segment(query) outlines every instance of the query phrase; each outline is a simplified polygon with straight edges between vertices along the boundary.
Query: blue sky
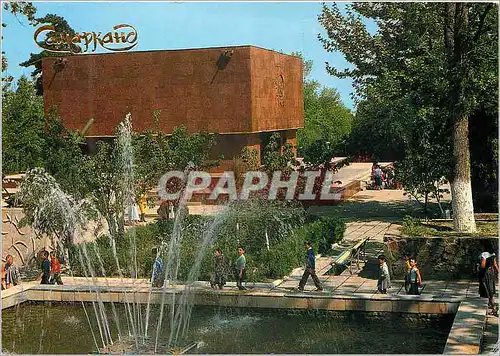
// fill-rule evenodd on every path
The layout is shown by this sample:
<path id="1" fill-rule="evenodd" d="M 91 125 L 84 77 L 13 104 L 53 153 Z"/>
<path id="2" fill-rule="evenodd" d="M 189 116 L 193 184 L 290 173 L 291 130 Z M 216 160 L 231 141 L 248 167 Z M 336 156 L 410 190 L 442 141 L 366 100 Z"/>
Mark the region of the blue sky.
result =
<path id="1" fill-rule="evenodd" d="M 289 53 L 293 51 L 302 51 L 306 58 L 314 61 L 314 67 L 310 78 L 317 80 L 324 86 L 336 88 L 347 106 L 353 109 L 353 104 L 350 95 L 352 91 L 351 81 L 334 78 L 327 73 L 325 67 L 326 61 L 338 67 L 343 67 L 347 65 L 341 53 L 327 53 L 317 38 L 318 33 L 324 34 L 324 30 L 318 22 L 317 18 L 321 11 L 321 3 L 166 3 L 144 3 L 124 2 L 116 3 L 98 2 L 90 3 L 36 2 L 38 18 L 50 13 L 64 17 L 76 32 L 91 31 L 110 32 L 114 25 L 124 23 L 131 24 L 137 29 L 139 36 L 139 44 L 133 49 L 139 51 L 241 45 L 253 45 Z M 8 25 L 3 30 L 3 46 L 9 65 L 7 73 L 17 78 L 24 74 L 29 75 L 31 68 L 19 67 L 19 63 L 29 58 L 31 52 L 36 53 L 40 51 L 33 40 L 34 30 L 23 17 L 17 18 L 3 11 L 3 21 Z M 339 4 L 342 9 L 345 4 Z"/>

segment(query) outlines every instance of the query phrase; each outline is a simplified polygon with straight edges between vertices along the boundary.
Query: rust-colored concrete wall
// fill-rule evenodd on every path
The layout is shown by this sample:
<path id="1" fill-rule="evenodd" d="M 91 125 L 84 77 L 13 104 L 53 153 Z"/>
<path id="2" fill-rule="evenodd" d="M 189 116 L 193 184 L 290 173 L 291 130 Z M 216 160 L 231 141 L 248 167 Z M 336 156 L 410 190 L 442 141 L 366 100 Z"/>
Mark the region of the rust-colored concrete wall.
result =
<path id="1" fill-rule="evenodd" d="M 241 133 L 289 129 L 303 126 L 302 77 L 302 67 L 299 59 L 271 51 L 249 46 L 234 47 L 85 55 L 66 57 L 64 66 L 55 66 L 56 58 L 44 58 L 43 63 L 44 95 L 45 111 L 49 110 L 53 105 L 57 106 L 63 122 L 71 129 L 82 129 L 91 117 L 96 120 L 85 135 L 90 136 L 101 136 L 114 135 L 115 126 L 125 117 L 127 112 L 131 112 L 134 130 L 141 131 L 153 127 L 153 111 L 162 110 L 159 117 L 161 129 L 169 134 L 177 125 L 185 125 L 190 132 L 203 131 L 223 133 Z M 219 57 L 227 48 L 235 52 L 226 67 L 217 73 L 216 63 Z"/>
<path id="2" fill-rule="evenodd" d="M 303 89 L 302 64 L 299 58 L 256 47 L 251 47 L 252 103 L 252 128 L 253 132 L 272 131 L 286 129 L 295 129 L 303 127 L 303 117 L 304 113 L 303 96 Z"/>
<path id="3" fill-rule="evenodd" d="M 216 159 L 223 155 L 223 159 L 219 167 L 209 170 L 212 172 L 221 172 L 235 169 L 234 168 L 234 158 L 238 157 L 245 146 L 249 149 L 256 149 L 258 153 L 257 159 L 260 165 L 260 139 L 259 134 L 242 134 L 234 135 L 226 134 L 224 135 L 218 135 L 216 144 L 211 151 L 211 158 Z"/>

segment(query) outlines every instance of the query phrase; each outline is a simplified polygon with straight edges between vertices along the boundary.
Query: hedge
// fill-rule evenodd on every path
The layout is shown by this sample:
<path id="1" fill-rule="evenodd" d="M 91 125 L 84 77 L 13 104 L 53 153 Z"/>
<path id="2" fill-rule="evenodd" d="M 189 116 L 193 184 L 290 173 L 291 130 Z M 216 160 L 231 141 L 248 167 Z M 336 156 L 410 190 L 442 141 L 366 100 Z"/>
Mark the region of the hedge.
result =
<path id="1" fill-rule="evenodd" d="M 213 236 L 214 240 L 204 255 L 198 280 L 208 280 L 212 272 L 214 250 L 218 247 L 222 249 L 231 267 L 237 257 L 237 248 L 241 245 L 245 250 L 247 265 L 247 281 L 260 281 L 279 278 L 290 273 L 295 268 L 303 265 L 305 260 L 304 242 L 310 241 L 317 253 L 328 254 L 331 249 L 331 244 L 342 239 L 345 228 L 344 222 L 335 217 L 316 217 L 305 223 L 305 213 L 301 207 L 273 202 L 240 202 L 222 216 L 213 217 L 199 216 L 188 216 L 183 220 L 178 281 L 186 281 L 200 249 L 204 237 L 211 226 L 214 232 Z M 134 253 L 133 242 L 134 234 L 138 277 L 146 278 L 150 277 L 153 260 L 152 248 L 161 246 L 163 260 L 167 263 L 167 248 L 173 228 L 173 221 L 159 221 L 147 225 L 131 228 L 124 237 L 116 242 L 118 260 L 124 276 L 131 276 L 134 269 Z M 87 243 L 85 247 L 91 266 L 97 275 L 118 276 L 118 270 L 108 236 L 102 236 L 94 243 Z M 69 253 L 74 274 L 83 276 L 84 272 L 78 258 L 78 249 L 83 250 L 83 246 L 74 246 Z M 97 246 L 105 273 L 102 273 L 99 259 L 95 252 Z M 265 235 L 266 228 L 269 241 L 268 251 Z M 239 230 L 235 230 L 238 222 Z M 234 276 L 228 276 L 231 281 Z"/>

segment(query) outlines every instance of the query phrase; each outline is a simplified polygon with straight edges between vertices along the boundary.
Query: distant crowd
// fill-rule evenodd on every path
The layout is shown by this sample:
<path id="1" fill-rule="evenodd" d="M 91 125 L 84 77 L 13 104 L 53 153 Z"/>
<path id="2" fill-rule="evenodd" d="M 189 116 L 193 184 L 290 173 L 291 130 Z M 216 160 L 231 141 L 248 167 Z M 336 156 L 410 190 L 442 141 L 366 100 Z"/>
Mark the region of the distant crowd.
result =
<path id="1" fill-rule="evenodd" d="M 383 170 L 379 163 L 373 163 L 371 170 L 371 188 L 377 190 L 381 190 L 385 188 L 389 188 L 391 187 L 399 189 L 402 187 L 396 183 L 395 178 L 395 174 L 394 169 L 392 165 L 386 166 Z"/>

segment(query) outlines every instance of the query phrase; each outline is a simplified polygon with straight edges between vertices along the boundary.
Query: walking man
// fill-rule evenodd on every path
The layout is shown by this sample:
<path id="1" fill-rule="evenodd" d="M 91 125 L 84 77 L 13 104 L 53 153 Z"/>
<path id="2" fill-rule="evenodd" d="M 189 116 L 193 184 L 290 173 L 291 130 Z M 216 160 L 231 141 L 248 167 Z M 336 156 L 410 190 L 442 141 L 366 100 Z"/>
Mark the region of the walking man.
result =
<path id="1" fill-rule="evenodd" d="M 300 291 L 304 291 L 304 287 L 310 275 L 312 276 L 314 283 L 316 287 L 316 291 L 322 291 L 323 289 L 317 276 L 315 270 L 315 255 L 310 243 L 309 241 L 305 243 L 305 247 L 307 251 L 306 254 L 306 267 L 303 275 L 299 283 L 298 290 Z"/>
<path id="2" fill-rule="evenodd" d="M 237 283 L 238 289 L 241 290 L 246 290 L 247 288 L 242 285 L 246 264 L 246 259 L 244 255 L 244 251 L 242 247 L 238 247 L 238 253 L 239 257 L 237 259 L 235 263 L 235 275 Z"/>

